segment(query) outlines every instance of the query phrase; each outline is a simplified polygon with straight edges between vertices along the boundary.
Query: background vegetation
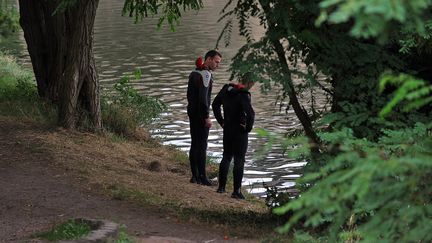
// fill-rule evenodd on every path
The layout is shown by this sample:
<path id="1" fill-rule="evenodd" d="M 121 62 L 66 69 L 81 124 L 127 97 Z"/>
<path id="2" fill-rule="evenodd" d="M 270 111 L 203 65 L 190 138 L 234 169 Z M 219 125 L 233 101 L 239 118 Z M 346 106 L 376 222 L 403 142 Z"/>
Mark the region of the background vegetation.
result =
<path id="1" fill-rule="evenodd" d="M 56 105 L 50 102 L 45 100 L 38 95 L 35 80 L 32 72 L 21 67 L 12 56 L 0 52 L 0 115 L 16 117 L 21 120 L 36 121 L 51 126 L 55 125 L 57 117 Z M 165 106 L 160 100 L 139 94 L 129 83 L 131 77 L 126 76 L 120 79 L 114 86 L 113 90 L 105 90 L 102 101 L 102 113 L 104 128 L 107 131 L 124 137 L 133 136 L 138 128 L 148 125 L 154 119 L 165 109 Z M 81 129 L 87 129 L 88 126 L 82 118 Z M 137 71 L 134 77 L 139 79 L 139 72 Z"/>
<path id="2" fill-rule="evenodd" d="M 19 15 L 16 9 L 6 0 L 0 0 L 0 43 L 1 43 L 3 39 L 7 37 L 12 33 L 19 29 Z"/>
<path id="3" fill-rule="evenodd" d="M 268 200 L 275 213 L 288 216 L 287 224 L 278 230 L 283 233 L 292 233 L 297 242 L 429 242 L 432 236 L 428 232 L 432 231 L 431 192 L 427 187 L 431 182 L 431 89 L 431 17 L 432 1 L 361 1 L 273 0 L 243 1 L 229 1 L 222 18 L 227 24 L 221 39 L 227 40 L 235 20 L 239 22 L 240 32 L 248 41 L 235 58 L 232 66 L 233 76 L 252 70 L 265 89 L 270 90 L 272 85 L 281 85 L 284 90 L 283 96 L 288 99 L 288 109 L 293 108 L 303 126 L 307 140 L 293 137 L 279 140 L 289 150 L 295 150 L 288 156 L 298 156 L 308 161 L 303 177 L 296 183 L 301 197 L 285 196 L 269 193 L 273 198 Z M 316 109 L 314 101 L 319 91 L 325 92 L 331 105 L 330 109 L 322 111 Z M 258 18 L 266 30 L 264 37 L 258 40 L 253 40 L 250 25 Z M 296 97 L 301 97 L 306 91 L 309 95 L 309 99 L 300 99 L 302 110 L 295 107 Z M 307 64 L 307 72 L 301 72 L 301 63 Z"/>
<path id="4" fill-rule="evenodd" d="M 38 96 L 37 91 L 32 72 L 24 69 L 16 63 L 16 60 L 11 56 L 1 53 L 0 54 L 0 114 L 7 116 L 17 117 L 22 120 L 33 120 L 47 124 L 54 124 L 56 115 L 55 112 L 55 107 L 44 101 Z"/>

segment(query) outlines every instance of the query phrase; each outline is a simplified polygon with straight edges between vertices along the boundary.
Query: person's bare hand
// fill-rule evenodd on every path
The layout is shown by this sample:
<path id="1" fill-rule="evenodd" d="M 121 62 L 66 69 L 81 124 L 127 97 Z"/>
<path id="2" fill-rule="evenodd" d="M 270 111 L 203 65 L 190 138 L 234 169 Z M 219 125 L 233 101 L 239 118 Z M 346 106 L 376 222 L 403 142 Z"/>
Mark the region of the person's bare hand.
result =
<path id="1" fill-rule="evenodd" d="M 210 118 L 206 118 L 205 121 L 205 127 L 210 128 L 212 127 L 212 120 L 211 122 Z"/>

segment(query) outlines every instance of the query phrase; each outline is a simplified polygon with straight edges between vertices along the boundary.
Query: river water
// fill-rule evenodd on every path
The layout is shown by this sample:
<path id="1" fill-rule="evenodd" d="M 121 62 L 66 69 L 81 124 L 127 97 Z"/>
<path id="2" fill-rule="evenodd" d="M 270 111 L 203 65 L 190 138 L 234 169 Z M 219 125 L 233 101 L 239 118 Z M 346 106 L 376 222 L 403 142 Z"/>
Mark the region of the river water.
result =
<path id="1" fill-rule="evenodd" d="M 187 101 L 186 92 L 189 73 L 193 70 L 195 59 L 200 55 L 204 55 L 206 51 L 215 47 L 217 38 L 225 23 L 217 23 L 219 13 L 226 1 L 220 0 L 216 1 L 208 0 L 204 1 L 205 8 L 199 11 L 192 11 L 183 14 L 180 24 L 173 33 L 166 26 L 160 30 L 156 30 L 157 18 L 148 18 L 134 25 L 134 19 L 120 16 L 124 0 L 102 0 L 99 5 L 95 26 L 95 46 L 94 50 L 97 66 L 102 87 L 108 89 L 122 76 L 131 74 L 136 68 L 142 71 L 141 79 L 133 82 L 134 86 L 143 94 L 159 98 L 167 105 L 168 109 L 151 126 L 151 135 L 160 138 L 164 144 L 172 145 L 186 152 L 189 150 L 190 142 L 188 119 L 186 112 Z M 300 176 L 304 161 L 299 161 L 283 156 L 280 148 L 276 147 L 260 159 L 256 155 L 267 140 L 258 137 L 253 130 L 249 137 L 249 145 L 246 160 L 243 186 L 250 192 L 259 196 L 264 194 L 263 182 L 278 186 L 280 190 L 292 188 L 295 184 L 294 180 Z M 302 127 L 292 110 L 280 111 L 279 106 L 275 104 L 278 93 L 276 88 L 268 94 L 261 94 L 259 84 L 252 87 L 252 101 L 256 114 L 255 127 L 278 133 L 285 133 Z M 214 72 L 215 82 L 213 88 L 213 98 L 225 83 L 229 82 L 229 74 L 228 70 L 231 59 L 240 47 L 245 43 L 244 39 L 237 34 L 234 29 L 230 46 L 219 49 L 223 56 L 220 68 Z M 222 130 L 212 115 L 213 126 L 210 130 L 208 148 L 208 154 L 214 161 L 219 163 L 222 153 Z M 262 28 L 257 25 L 252 27 L 254 36 L 258 38 L 263 32 Z M 25 45 L 21 37 L 21 46 Z"/>

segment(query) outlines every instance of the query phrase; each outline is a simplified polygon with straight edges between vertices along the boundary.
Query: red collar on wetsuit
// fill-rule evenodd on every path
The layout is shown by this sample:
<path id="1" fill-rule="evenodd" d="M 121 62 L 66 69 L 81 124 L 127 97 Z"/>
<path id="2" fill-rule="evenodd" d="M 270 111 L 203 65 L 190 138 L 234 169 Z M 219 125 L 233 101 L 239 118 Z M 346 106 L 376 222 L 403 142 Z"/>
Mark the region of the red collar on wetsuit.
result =
<path id="1" fill-rule="evenodd" d="M 204 64 L 204 61 L 202 57 L 200 55 L 196 60 L 195 64 L 197 69 L 200 70 L 207 70 L 207 68 Z"/>
<path id="2" fill-rule="evenodd" d="M 233 87 L 238 90 L 242 90 L 245 89 L 245 85 L 244 85 L 240 83 L 235 83 L 237 84 L 232 84 Z"/>

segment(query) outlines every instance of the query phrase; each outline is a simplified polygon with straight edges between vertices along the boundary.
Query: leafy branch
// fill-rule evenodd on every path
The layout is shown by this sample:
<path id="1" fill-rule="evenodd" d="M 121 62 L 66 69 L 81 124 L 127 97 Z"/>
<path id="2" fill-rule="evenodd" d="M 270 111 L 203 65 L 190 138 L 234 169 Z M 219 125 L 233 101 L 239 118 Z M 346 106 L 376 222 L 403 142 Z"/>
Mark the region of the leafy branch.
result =
<path id="1" fill-rule="evenodd" d="M 169 24 L 171 31 L 174 31 L 176 26 L 179 25 L 181 16 L 181 10 L 185 11 L 188 10 L 198 10 L 203 8 L 203 4 L 202 0 L 125 0 L 122 12 L 122 16 L 127 15 L 130 17 L 134 17 L 136 23 L 143 20 L 146 17 L 158 15 L 159 17 L 157 27 L 160 29 L 165 21 Z"/>
<path id="2" fill-rule="evenodd" d="M 390 101 L 380 112 L 380 116 L 384 117 L 388 115 L 396 105 L 404 101 L 407 101 L 402 110 L 406 112 L 422 107 L 428 104 L 432 103 L 432 86 L 425 81 L 417 78 L 413 76 L 406 74 L 400 74 L 396 76 L 390 73 L 386 73 L 381 78 L 379 90 L 383 92 L 386 87 L 390 85 L 399 86 L 395 92 L 393 97 Z"/>

